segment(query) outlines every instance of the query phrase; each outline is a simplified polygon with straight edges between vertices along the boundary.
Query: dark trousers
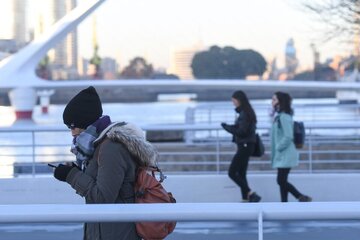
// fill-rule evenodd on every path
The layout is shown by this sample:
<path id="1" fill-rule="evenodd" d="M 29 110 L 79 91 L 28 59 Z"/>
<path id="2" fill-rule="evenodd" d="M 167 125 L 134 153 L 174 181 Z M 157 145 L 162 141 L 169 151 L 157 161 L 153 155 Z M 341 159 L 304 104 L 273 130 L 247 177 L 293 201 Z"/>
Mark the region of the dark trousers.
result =
<path id="1" fill-rule="evenodd" d="M 248 194 L 251 190 L 248 185 L 246 174 L 248 166 L 249 159 L 254 150 L 255 143 L 248 143 L 246 144 L 237 144 L 238 149 L 232 160 L 228 172 L 229 177 L 241 188 L 242 199 L 248 199 Z"/>
<path id="2" fill-rule="evenodd" d="M 290 183 L 288 181 L 288 176 L 290 172 L 291 168 L 278 168 L 277 177 L 277 182 L 280 187 L 281 201 L 284 202 L 288 202 L 288 193 L 290 192 L 294 197 L 298 199 L 302 194 Z"/>

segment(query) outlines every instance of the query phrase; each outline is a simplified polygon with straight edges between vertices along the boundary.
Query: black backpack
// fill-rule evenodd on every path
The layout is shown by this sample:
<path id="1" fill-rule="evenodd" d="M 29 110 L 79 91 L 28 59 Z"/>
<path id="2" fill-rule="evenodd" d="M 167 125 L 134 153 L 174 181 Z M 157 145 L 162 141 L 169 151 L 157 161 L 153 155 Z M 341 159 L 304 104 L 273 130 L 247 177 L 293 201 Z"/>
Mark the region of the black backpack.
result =
<path id="1" fill-rule="evenodd" d="M 303 122 L 299 121 L 294 121 L 294 127 L 293 125 L 294 131 L 294 143 L 296 148 L 299 149 L 303 148 L 305 141 L 305 127 Z"/>
<path id="2" fill-rule="evenodd" d="M 305 131 L 305 127 L 303 122 L 301 121 L 294 121 L 293 126 L 293 141 L 295 145 L 296 148 L 299 149 L 303 148 L 305 141 L 305 135 L 306 135 Z M 278 126 L 281 127 L 281 123 L 279 118 L 277 119 L 278 123 Z"/>

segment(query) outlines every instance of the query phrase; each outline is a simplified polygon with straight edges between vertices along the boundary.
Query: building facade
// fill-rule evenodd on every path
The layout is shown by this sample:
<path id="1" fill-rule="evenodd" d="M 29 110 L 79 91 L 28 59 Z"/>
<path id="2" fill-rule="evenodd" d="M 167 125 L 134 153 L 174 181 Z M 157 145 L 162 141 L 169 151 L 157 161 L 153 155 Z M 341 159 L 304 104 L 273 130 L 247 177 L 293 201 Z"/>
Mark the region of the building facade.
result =
<path id="1" fill-rule="evenodd" d="M 190 79 L 194 79 L 194 78 L 191 66 L 192 60 L 194 56 L 197 52 L 202 51 L 202 49 L 199 45 L 199 47 L 195 46 L 195 47 L 179 49 L 174 50 L 171 55 L 171 61 L 170 66 L 169 73 L 177 75 L 180 79 L 188 80 Z"/>
<path id="2" fill-rule="evenodd" d="M 70 33 L 60 42 L 51 50 L 48 53 L 50 63 L 51 73 L 53 79 L 77 79 L 79 75 L 78 70 L 78 40 L 77 31 L 75 30 Z M 39 4 L 36 15 L 37 19 L 37 23 L 34 32 L 35 38 L 39 36 L 50 28 L 52 27 L 52 25 L 58 21 L 76 7 L 76 0 L 49 0 L 45 1 L 37 1 L 38 6 Z"/>

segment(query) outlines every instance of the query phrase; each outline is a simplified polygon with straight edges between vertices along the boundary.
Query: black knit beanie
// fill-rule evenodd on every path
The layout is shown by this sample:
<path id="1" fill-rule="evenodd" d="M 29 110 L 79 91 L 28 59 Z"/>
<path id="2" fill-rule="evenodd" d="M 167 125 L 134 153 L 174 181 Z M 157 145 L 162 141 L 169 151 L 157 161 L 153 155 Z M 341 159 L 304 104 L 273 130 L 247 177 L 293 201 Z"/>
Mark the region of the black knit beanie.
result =
<path id="1" fill-rule="evenodd" d="M 64 110 L 63 115 L 63 122 L 68 126 L 70 126 L 85 129 L 94 122 L 102 116 L 103 111 L 101 102 L 99 97 L 94 87 L 91 86 L 81 91 L 69 101 Z"/>

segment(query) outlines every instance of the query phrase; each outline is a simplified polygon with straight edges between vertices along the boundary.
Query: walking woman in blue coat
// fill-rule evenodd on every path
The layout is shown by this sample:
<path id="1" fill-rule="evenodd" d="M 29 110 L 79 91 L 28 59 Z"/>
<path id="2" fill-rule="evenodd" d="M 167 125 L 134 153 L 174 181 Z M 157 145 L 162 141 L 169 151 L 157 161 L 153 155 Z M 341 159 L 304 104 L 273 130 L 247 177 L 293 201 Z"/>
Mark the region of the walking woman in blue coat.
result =
<path id="1" fill-rule="evenodd" d="M 241 188 L 241 191 L 243 202 L 259 202 L 261 199 L 261 197 L 251 190 L 248 184 L 246 176 L 248 165 L 249 159 L 252 154 L 254 150 L 256 139 L 256 124 L 257 122 L 256 115 L 245 93 L 239 90 L 234 92 L 232 96 L 232 101 L 235 107 L 235 111 L 239 114 L 238 117 L 233 125 L 222 123 L 221 125 L 225 130 L 233 135 L 233 142 L 235 142 L 237 146 L 237 151 L 233 158 L 229 168 L 228 173 L 229 177 Z"/>
<path id="2" fill-rule="evenodd" d="M 311 197 L 305 195 L 299 192 L 292 184 L 288 182 L 288 176 L 292 167 L 298 166 L 299 160 L 299 155 L 295 147 L 293 140 L 293 111 L 291 107 L 291 102 L 292 100 L 289 94 L 282 92 L 276 92 L 272 98 L 272 106 L 275 113 L 271 133 L 271 157 L 272 167 L 277 169 L 277 182 L 280 188 L 281 202 L 288 202 L 288 193 L 290 192 L 299 202 L 307 202 L 312 201 Z"/>

